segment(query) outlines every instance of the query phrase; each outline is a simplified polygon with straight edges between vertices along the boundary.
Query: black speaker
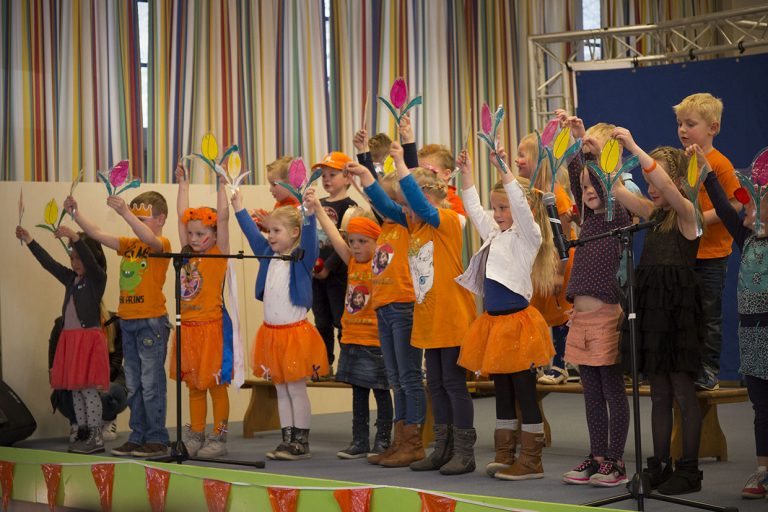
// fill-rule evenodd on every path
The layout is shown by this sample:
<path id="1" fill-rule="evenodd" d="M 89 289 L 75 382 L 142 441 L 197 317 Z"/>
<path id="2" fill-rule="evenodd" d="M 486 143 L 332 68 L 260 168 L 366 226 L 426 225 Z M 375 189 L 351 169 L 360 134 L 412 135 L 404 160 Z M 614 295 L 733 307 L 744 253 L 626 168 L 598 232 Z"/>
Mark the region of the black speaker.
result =
<path id="1" fill-rule="evenodd" d="M 34 418 L 29 410 L 19 397 L 4 381 L 0 380 L 0 446 L 10 446 L 17 442 L 27 438 L 35 431 L 37 425 Z"/>

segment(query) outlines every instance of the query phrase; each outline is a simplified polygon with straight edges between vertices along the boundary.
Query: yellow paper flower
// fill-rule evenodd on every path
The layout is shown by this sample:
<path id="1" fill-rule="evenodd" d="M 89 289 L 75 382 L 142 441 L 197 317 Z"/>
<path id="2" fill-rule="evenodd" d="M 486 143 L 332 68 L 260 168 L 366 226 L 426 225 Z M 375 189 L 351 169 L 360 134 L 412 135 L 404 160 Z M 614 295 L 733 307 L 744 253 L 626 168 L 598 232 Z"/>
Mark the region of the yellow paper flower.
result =
<path id="1" fill-rule="evenodd" d="M 241 159 L 238 153 L 234 151 L 230 156 L 228 160 L 228 171 L 230 175 L 235 177 L 239 175 L 241 170 Z"/>
<path id="2" fill-rule="evenodd" d="M 600 166 L 604 173 L 611 174 L 616 169 L 621 153 L 621 147 L 617 139 L 612 138 L 607 141 L 603 147 L 600 159 Z"/>
<path id="3" fill-rule="evenodd" d="M 699 173 L 697 158 L 697 154 L 693 153 L 690 158 L 687 171 L 687 178 L 688 184 L 692 187 L 694 187 L 698 181 Z"/>
<path id="4" fill-rule="evenodd" d="M 553 153 L 556 159 L 560 159 L 568 148 L 570 139 L 570 128 L 566 126 L 562 129 L 557 137 L 553 146 Z"/>
<path id="5" fill-rule="evenodd" d="M 201 148 L 203 156 L 210 160 L 215 160 L 218 154 L 218 145 L 216 139 L 212 133 L 208 132 L 203 138 L 202 141 Z"/>
<path id="6" fill-rule="evenodd" d="M 59 215 L 58 207 L 56 203 L 55 199 L 51 199 L 45 206 L 44 217 L 45 222 L 50 225 L 55 225 L 58 219 L 58 213 Z"/>

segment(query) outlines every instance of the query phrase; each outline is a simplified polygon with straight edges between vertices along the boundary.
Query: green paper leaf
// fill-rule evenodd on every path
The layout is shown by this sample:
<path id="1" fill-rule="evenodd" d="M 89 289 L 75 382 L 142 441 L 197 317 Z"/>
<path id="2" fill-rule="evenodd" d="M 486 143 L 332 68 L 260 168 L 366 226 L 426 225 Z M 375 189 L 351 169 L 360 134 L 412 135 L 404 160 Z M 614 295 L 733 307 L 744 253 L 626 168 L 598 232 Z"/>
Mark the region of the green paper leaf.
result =
<path id="1" fill-rule="evenodd" d="M 639 160 L 638 156 L 634 155 L 625 161 L 619 170 L 618 174 L 622 174 L 629 171 L 633 168 L 639 165 Z"/>
<path id="2" fill-rule="evenodd" d="M 287 183 L 280 181 L 276 181 L 275 183 L 280 186 L 281 186 L 290 192 L 293 196 L 297 198 L 300 202 L 304 200 L 300 192 L 295 189 L 294 187 Z"/>
<path id="3" fill-rule="evenodd" d="M 118 195 L 124 192 L 129 189 L 136 188 L 138 188 L 141 184 L 141 180 L 137 178 L 133 180 L 127 184 L 121 189 L 114 194 Z"/>
<path id="4" fill-rule="evenodd" d="M 485 134 L 481 132 L 477 134 L 480 139 L 488 146 L 490 150 L 495 150 L 495 143 Z"/>
<path id="5" fill-rule="evenodd" d="M 221 165 L 225 160 L 227 156 L 233 152 L 238 151 L 239 149 L 237 144 L 232 145 L 226 149 L 219 161 L 219 165 Z"/>
<path id="6" fill-rule="evenodd" d="M 423 97 L 421 96 L 417 96 L 410 101 L 401 111 L 399 118 L 401 118 L 406 115 L 407 112 L 414 107 L 418 105 L 422 105 L 423 103 Z"/>
<path id="7" fill-rule="evenodd" d="M 55 229 L 49 225 L 43 224 L 36 224 L 35 227 L 45 229 L 53 233 L 55 232 Z"/>
<path id="8" fill-rule="evenodd" d="M 398 113 L 394 107 L 390 104 L 388 100 L 381 96 L 377 98 L 384 103 L 387 108 L 388 108 L 395 119 L 397 124 L 399 125 L 400 117 Z"/>
<path id="9" fill-rule="evenodd" d="M 322 169 L 321 167 L 314 170 L 305 184 L 302 188 L 302 192 L 307 190 L 311 185 L 311 184 L 322 176 Z"/>
<path id="10" fill-rule="evenodd" d="M 97 176 L 105 185 L 107 189 L 108 193 L 108 195 L 113 195 L 112 191 L 112 187 L 107 177 L 100 171 L 98 173 L 97 171 Z"/>

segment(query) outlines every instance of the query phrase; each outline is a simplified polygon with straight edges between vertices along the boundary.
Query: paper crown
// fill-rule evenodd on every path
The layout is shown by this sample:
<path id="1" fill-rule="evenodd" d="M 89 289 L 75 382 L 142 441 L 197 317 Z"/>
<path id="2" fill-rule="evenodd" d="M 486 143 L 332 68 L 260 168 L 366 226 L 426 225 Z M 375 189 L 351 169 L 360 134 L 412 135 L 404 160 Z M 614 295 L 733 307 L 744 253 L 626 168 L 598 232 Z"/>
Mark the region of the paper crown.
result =
<path id="1" fill-rule="evenodd" d="M 146 205 L 142 203 L 140 204 L 132 204 L 130 208 L 131 211 L 135 216 L 140 218 L 143 217 L 145 218 L 152 217 L 152 204 Z"/>

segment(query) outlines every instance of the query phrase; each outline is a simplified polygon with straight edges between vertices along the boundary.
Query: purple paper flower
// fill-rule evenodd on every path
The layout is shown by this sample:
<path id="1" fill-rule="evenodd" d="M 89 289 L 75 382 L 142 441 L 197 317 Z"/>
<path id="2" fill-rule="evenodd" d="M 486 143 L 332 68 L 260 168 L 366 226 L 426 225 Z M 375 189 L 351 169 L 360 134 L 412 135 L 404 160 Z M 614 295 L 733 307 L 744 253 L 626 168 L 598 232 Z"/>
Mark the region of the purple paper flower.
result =
<path id="1" fill-rule="evenodd" d="M 541 137 L 543 146 L 549 146 L 553 139 L 559 127 L 559 119 L 553 119 L 547 123 L 542 133 Z"/>
<path id="2" fill-rule="evenodd" d="M 481 126 L 484 133 L 488 134 L 491 132 L 493 123 L 492 119 L 492 115 L 489 107 L 487 103 L 483 103 L 481 110 Z"/>
<path id="3" fill-rule="evenodd" d="M 109 175 L 109 180 L 112 186 L 116 188 L 124 184 L 128 176 L 129 164 L 129 160 L 123 160 L 118 163 L 110 170 Z"/>
<path id="4" fill-rule="evenodd" d="M 390 100 L 395 109 L 400 110 L 406 102 L 408 97 L 408 93 L 407 86 L 403 78 L 397 78 L 394 82 L 391 88 L 390 95 Z"/>
<path id="5" fill-rule="evenodd" d="M 768 184 L 768 148 L 767 148 L 760 153 L 759 153 L 753 162 L 752 167 L 752 178 L 758 186 L 764 186 Z"/>
<path id="6" fill-rule="evenodd" d="M 291 185 L 298 190 L 302 187 L 306 180 L 307 173 L 305 165 L 302 158 L 295 158 L 291 163 L 289 169 L 288 176 L 288 180 Z"/>

